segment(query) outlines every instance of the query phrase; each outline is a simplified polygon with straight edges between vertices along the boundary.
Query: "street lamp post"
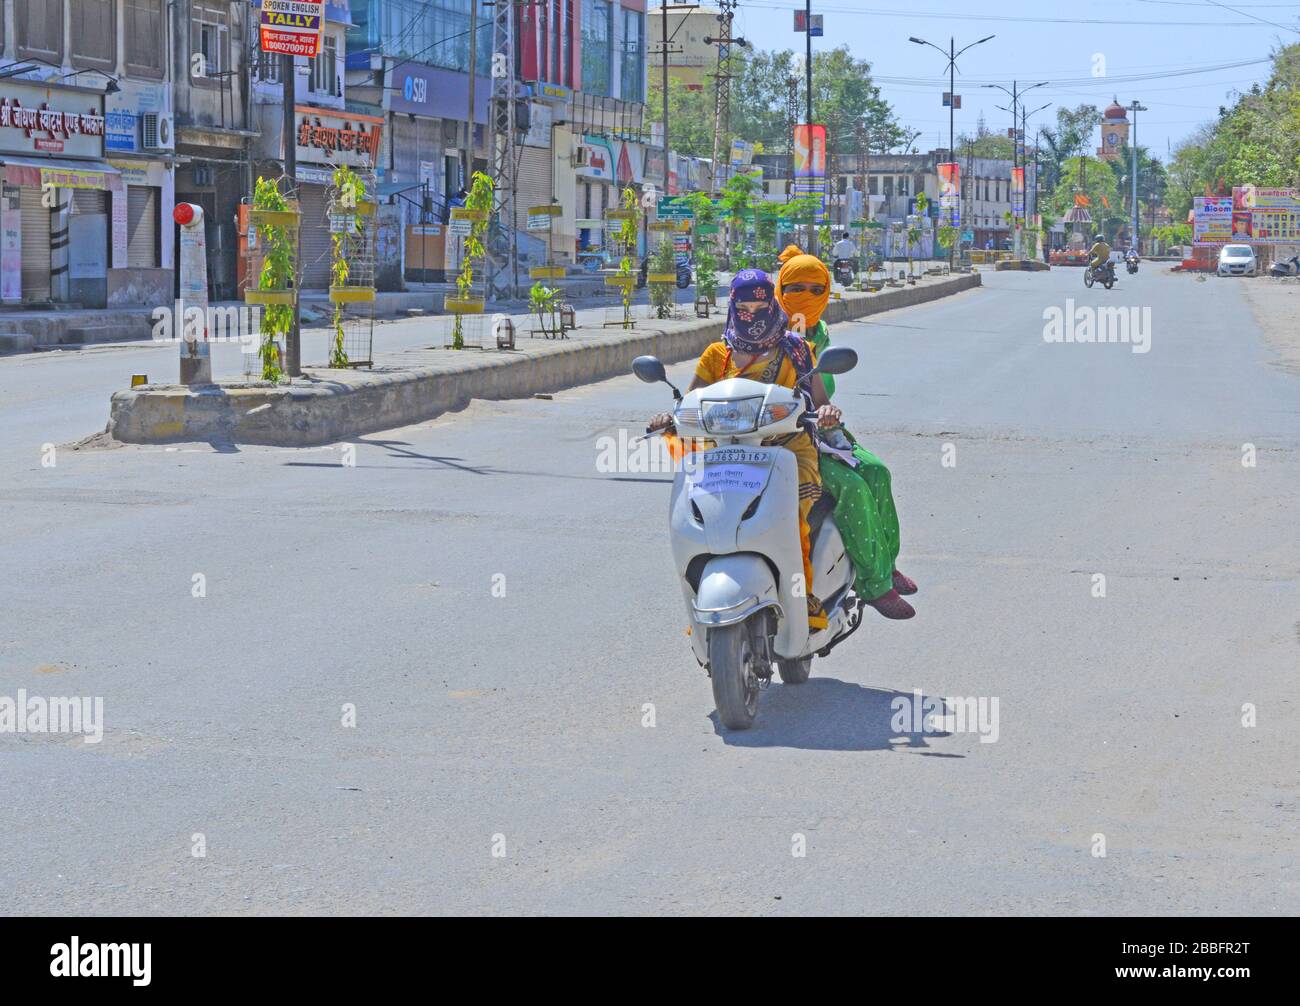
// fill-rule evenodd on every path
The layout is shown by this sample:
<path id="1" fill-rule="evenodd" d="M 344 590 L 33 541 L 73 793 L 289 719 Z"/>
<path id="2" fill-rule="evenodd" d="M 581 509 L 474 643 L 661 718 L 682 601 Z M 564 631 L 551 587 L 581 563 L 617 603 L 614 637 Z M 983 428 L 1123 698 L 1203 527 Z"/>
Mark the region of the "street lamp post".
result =
<path id="1" fill-rule="evenodd" d="M 1132 221 L 1131 244 L 1134 249 L 1138 249 L 1139 241 L 1140 216 L 1138 205 L 1138 158 L 1137 135 L 1137 112 L 1149 110 L 1135 99 L 1128 108 L 1133 113 L 1132 136 Z"/>
<path id="2" fill-rule="evenodd" d="M 909 37 L 909 41 L 915 44 L 931 46 L 945 56 L 950 77 L 949 105 L 950 113 L 950 141 L 948 151 L 948 158 L 951 163 L 956 163 L 954 131 L 955 97 L 955 69 L 956 59 L 966 51 L 975 46 L 993 39 L 996 35 L 991 35 L 969 44 L 959 51 L 955 50 L 955 41 L 950 35 L 950 45 L 947 52 L 937 45 L 915 36 Z M 953 266 L 956 243 L 955 239 L 949 249 L 949 265 L 951 270 Z"/>
<path id="3" fill-rule="evenodd" d="M 813 72 L 811 0 L 805 0 L 805 26 L 806 48 L 805 72 L 807 137 L 809 144 L 809 158 L 813 158 L 812 140 L 813 102 L 812 78 Z M 807 254 L 816 255 L 816 225 L 809 221 L 807 233 Z M 823 184 L 828 184 L 824 179 Z"/>
<path id="4" fill-rule="evenodd" d="M 1019 105 L 1023 95 L 1036 88 L 1046 86 L 1049 82 L 1043 81 L 1023 89 L 1018 89 L 1018 81 L 1013 80 L 1013 84 L 1011 90 L 1000 84 L 984 84 L 983 87 L 1000 89 L 1012 98 L 1012 105 L 1011 109 L 1013 122 L 1012 136 L 1013 144 L 1013 168 L 1020 168 L 1017 135 L 1019 129 L 1018 116 Z M 1015 223 L 1015 237 L 1016 254 L 1019 254 L 1020 230 L 1020 218 L 1013 216 Z"/>
<path id="5" fill-rule="evenodd" d="M 1026 221 L 1032 222 L 1036 215 L 1037 205 L 1038 177 L 1037 134 L 1036 136 L 1034 158 L 1035 169 L 1034 174 L 1034 197 L 1032 203 L 1032 213 L 1030 209 L 1031 205 L 1028 199 L 1028 186 L 1026 181 L 1025 208 Z M 1027 138 L 1027 120 L 1031 116 L 1052 106 L 1050 102 L 1029 111 L 1024 110 L 1022 105 L 1021 120 L 1021 133 Z M 1026 158 L 1026 170 L 1029 163 Z"/>

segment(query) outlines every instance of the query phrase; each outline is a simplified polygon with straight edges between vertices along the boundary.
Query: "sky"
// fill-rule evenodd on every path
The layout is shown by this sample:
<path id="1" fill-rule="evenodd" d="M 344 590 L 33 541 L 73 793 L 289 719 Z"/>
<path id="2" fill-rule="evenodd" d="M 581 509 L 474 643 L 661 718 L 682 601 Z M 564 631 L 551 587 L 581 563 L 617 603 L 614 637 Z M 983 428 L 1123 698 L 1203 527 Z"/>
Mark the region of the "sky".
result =
<path id="1" fill-rule="evenodd" d="M 1048 80 L 1024 99 L 1030 111 L 1049 102 L 1053 105 L 1029 118 L 1030 141 L 1036 127 L 1055 123 L 1055 107 L 1092 103 L 1103 109 L 1116 95 L 1125 106 L 1136 99 L 1149 109 L 1138 116 L 1138 143 L 1162 159 L 1200 124 L 1212 120 L 1232 93 L 1268 79 L 1270 53 L 1284 42 L 1300 42 L 1300 4 L 1265 0 L 1093 0 L 1083 3 L 1037 0 L 813 0 L 812 13 L 824 15 L 825 36 L 813 40 L 814 51 L 847 45 L 855 57 L 868 60 L 884 96 L 910 131 L 923 130 L 916 149 L 947 147 L 948 110 L 942 106 L 942 92 L 948 90 L 947 56 L 907 40 L 912 34 L 947 49 L 952 36 L 958 49 L 991 33 L 997 37 L 971 49 L 958 60 L 957 91 L 964 105 L 956 114 L 956 133 L 973 132 L 982 111 L 989 129 L 1004 133 L 1011 123 L 1009 95 L 981 84 L 1020 81 L 1022 87 Z M 741 0 L 732 31 L 760 49 L 803 49 L 805 36 L 793 32 L 793 10 L 803 10 L 802 0 Z M 1176 72 L 1260 60 L 1253 64 L 1171 76 Z"/>

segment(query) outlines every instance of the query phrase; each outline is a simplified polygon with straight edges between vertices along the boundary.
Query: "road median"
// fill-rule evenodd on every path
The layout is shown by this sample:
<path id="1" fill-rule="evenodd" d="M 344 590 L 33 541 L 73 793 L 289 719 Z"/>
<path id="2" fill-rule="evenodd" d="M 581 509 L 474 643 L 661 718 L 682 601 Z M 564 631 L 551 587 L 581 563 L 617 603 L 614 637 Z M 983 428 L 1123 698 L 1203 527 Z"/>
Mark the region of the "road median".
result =
<path id="1" fill-rule="evenodd" d="M 381 355 L 374 371 L 310 369 L 290 384 L 224 382 L 207 386 L 153 385 L 114 393 L 106 432 L 115 440 L 128 443 L 202 442 L 283 446 L 316 446 L 421 422 L 464 407 L 472 400 L 521 398 L 627 374 L 635 356 L 652 353 L 668 363 L 690 358 L 721 336 L 723 320 L 716 316 L 710 319 L 668 320 L 638 318 L 634 330 L 607 329 L 585 324 L 565 340 L 517 339 L 515 350 L 452 351 L 434 347 Z M 982 285 L 979 272 L 931 279 L 873 294 L 850 294 L 830 304 L 826 317 L 829 322 L 850 320 L 943 298 Z"/>

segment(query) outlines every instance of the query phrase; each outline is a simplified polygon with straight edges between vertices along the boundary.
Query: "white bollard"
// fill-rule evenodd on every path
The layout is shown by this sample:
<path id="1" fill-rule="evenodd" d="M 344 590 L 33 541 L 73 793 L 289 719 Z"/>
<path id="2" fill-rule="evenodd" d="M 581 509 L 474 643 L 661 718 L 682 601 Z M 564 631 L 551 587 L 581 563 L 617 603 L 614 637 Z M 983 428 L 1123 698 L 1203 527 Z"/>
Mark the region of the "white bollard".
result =
<path id="1" fill-rule="evenodd" d="M 208 314 L 206 251 L 203 209 L 194 203 L 177 203 L 174 209 L 174 219 L 181 227 L 179 297 L 174 325 L 180 336 L 180 383 L 184 385 L 212 384 L 209 336 L 207 321 Z M 188 325 L 186 319 L 196 315 L 196 324 Z"/>

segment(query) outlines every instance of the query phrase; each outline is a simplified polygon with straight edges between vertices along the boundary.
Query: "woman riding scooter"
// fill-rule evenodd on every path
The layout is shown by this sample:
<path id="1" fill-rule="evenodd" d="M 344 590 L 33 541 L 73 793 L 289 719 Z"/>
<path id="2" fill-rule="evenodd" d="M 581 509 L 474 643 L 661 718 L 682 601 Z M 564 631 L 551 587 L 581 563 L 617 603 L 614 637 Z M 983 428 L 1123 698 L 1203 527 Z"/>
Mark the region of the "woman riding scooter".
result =
<path id="1" fill-rule="evenodd" d="M 702 353 L 688 392 L 735 376 L 794 389 L 812 370 L 816 359 L 807 342 L 797 334 L 787 330 L 788 319 L 777 302 L 773 282 L 765 272 L 752 269 L 739 272 L 731 284 L 727 318 L 722 341 L 710 344 Z M 821 495 L 818 450 L 809 433 L 802 431 L 763 440 L 764 446 L 781 446 L 793 451 L 798 461 L 800 534 L 810 631 L 827 628 L 827 616 L 820 600 L 810 592 L 813 578 L 810 560 L 810 530 L 807 519 L 812 506 Z M 805 382 L 806 395 L 816 409 L 819 426 L 836 426 L 841 420 L 840 410 L 829 403 L 821 382 Z M 672 425 L 672 414 L 662 413 L 650 419 L 649 429 L 663 429 Z"/>
<path id="2" fill-rule="evenodd" d="M 890 472 L 881 460 L 861 446 L 842 426 L 824 435 L 824 440 L 841 442 L 836 453 L 822 452 L 818 469 L 824 486 L 837 502 L 833 515 L 857 574 L 856 592 L 885 617 L 899 620 L 912 617 L 916 610 L 899 595 L 916 593 L 917 585 L 894 566 L 900 549 L 899 523 L 892 493 Z M 830 297 L 830 277 L 823 262 L 791 245 L 781 255 L 782 264 L 776 284 L 777 301 L 791 318 L 792 327 L 803 333 L 817 355 L 829 344 L 828 328 L 822 317 Z M 826 397 L 832 398 L 835 388 L 833 376 L 822 375 Z"/>

